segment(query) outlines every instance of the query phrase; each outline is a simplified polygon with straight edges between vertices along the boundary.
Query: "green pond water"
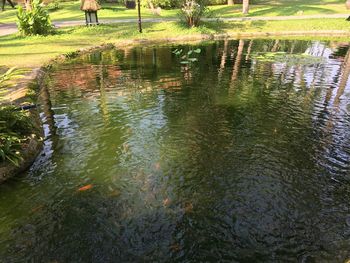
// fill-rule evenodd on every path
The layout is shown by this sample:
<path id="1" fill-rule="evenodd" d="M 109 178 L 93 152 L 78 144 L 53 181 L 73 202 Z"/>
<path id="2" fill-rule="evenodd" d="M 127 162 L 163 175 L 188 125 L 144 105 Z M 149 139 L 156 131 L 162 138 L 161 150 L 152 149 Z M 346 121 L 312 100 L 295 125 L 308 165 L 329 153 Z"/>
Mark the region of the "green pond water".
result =
<path id="1" fill-rule="evenodd" d="M 348 43 L 275 40 L 236 40 L 184 45 L 114 49 L 100 51 L 72 59 L 63 64 L 53 67 L 42 88 L 40 109 L 46 135 L 44 150 L 27 173 L 0 185 L 0 262 L 258 262 L 343 262 L 350 258 L 350 52 Z M 201 54 L 194 53 L 189 56 L 198 60 L 188 64 L 180 56 L 198 48 Z M 174 49 L 183 49 L 182 55 L 173 54 Z"/>

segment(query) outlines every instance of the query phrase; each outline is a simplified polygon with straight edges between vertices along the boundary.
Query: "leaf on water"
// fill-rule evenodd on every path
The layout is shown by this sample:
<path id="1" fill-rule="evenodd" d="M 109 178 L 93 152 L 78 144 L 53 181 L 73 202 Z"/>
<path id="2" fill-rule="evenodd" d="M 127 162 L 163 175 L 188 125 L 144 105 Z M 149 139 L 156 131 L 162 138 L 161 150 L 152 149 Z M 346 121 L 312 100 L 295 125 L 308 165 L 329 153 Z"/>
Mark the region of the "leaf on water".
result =
<path id="1" fill-rule="evenodd" d="M 188 58 L 188 61 L 195 62 L 199 60 L 196 58 Z"/>
<path id="2" fill-rule="evenodd" d="M 181 49 L 177 49 L 172 52 L 173 53 L 176 55 L 180 55 L 181 54 L 183 50 Z"/>
<path id="3" fill-rule="evenodd" d="M 274 62 L 285 63 L 289 65 L 310 65 L 317 64 L 325 62 L 325 58 L 324 57 L 320 57 L 307 54 L 288 54 L 284 52 L 266 52 L 264 53 L 258 53 L 252 56 L 255 59 L 261 62 Z"/>
<path id="4" fill-rule="evenodd" d="M 93 188 L 93 185 L 91 184 L 84 186 L 78 189 L 79 192 L 86 191 Z"/>

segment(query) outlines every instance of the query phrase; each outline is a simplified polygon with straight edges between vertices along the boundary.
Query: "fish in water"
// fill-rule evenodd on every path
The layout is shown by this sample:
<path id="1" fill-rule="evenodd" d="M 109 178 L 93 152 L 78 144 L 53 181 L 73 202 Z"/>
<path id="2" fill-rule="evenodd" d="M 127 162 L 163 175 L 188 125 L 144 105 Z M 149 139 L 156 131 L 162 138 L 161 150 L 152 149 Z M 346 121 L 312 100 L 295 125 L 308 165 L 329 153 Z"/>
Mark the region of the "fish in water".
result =
<path id="1" fill-rule="evenodd" d="M 167 198 L 163 200 L 163 205 L 164 207 L 168 207 L 171 203 L 171 200 L 168 198 Z"/>
<path id="2" fill-rule="evenodd" d="M 93 186 L 92 184 L 91 184 L 84 186 L 78 189 L 79 192 L 88 190 L 94 187 Z"/>

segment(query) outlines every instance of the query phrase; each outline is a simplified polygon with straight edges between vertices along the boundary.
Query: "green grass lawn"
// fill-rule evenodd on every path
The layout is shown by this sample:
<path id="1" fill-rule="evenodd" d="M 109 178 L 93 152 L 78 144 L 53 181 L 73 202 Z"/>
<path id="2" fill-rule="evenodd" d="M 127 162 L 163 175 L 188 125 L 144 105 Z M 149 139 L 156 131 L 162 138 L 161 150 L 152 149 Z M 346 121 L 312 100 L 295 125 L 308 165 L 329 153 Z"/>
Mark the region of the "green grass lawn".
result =
<path id="1" fill-rule="evenodd" d="M 60 3 L 60 8 L 57 10 L 49 10 L 51 21 L 69 21 L 84 20 L 84 13 L 80 9 L 80 1 L 76 1 L 72 2 L 68 2 Z M 114 4 L 103 4 L 101 9 L 98 13 L 99 19 L 124 19 L 137 18 L 137 10 L 133 9 L 128 9 L 120 5 Z M 142 8 L 142 16 L 145 18 L 149 18 L 176 17 L 178 10 L 162 10 L 161 16 L 153 14 L 150 10 L 146 8 Z M 0 23 L 12 23 L 16 21 L 16 10 L 8 8 L 5 12 L 0 12 Z"/>
<path id="2" fill-rule="evenodd" d="M 350 13 L 345 7 L 344 3 L 340 4 L 315 5 L 311 4 L 301 4 L 299 5 L 294 3 L 290 5 L 281 4 L 269 5 L 251 5 L 250 10 L 249 16 L 281 16 L 306 15 L 329 14 L 344 14 Z M 220 5 L 211 7 L 211 9 L 216 16 L 221 17 L 242 17 L 241 9 L 241 5 L 231 6 L 224 6 Z"/>
<path id="3" fill-rule="evenodd" d="M 251 5 L 249 16 L 279 16 L 300 15 L 300 10 L 305 15 L 328 14 L 333 14 L 350 13 L 345 7 L 344 0 L 289 0 L 280 0 L 276 1 L 270 0 L 259 0 L 257 5 Z M 84 20 L 84 13 L 79 9 L 80 5 L 79 1 L 74 2 L 68 2 L 60 3 L 60 8 L 57 10 L 49 10 L 52 21 L 65 21 Z M 98 14 L 100 19 L 128 19 L 137 17 L 137 11 L 133 10 L 127 9 L 122 6 L 114 4 L 104 4 Z M 213 11 L 213 15 L 217 17 L 241 17 L 241 5 L 228 6 L 223 5 L 209 7 Z M 144 8 L 142 10 L 142 14 L 144 18 L 175 18 L 178 10 L 162 10 L 161 14 L 159 15 L 152 14 L 148 9 Z M 12 23 L 16 21 L 16 11 L 7 6 L 6 12 L 0 12 L 0 23 Z"/>
<path id="4" fill-rule="evenodd" d="M 83 26 L 59 29 L 55 35 L 47 36 L 43 36 L 21 37 L 14 34 L 6 36 L 0 37 L 0 65 L 8 67 L 15 66 L 26 68 L 38 67 L 58 55 L 75 51 L 81 48 L 90 47 L 106 43 L 113 43 L 118 44 L 125 40 L 142 39 L 149 39 L 153 40 L 195 35 L 208 34 L 240 32 L 273 32 L 307 30 L 345 30 L 350 31 L 350 23 L 342 19 L 328 19 L 325 23 L 325 19 L 314 19 L 310 20 L 270 21 L 221 22 L 206 22 L 201 27 L 189 29 L 177 22 L 151 23 L 144 23 L 144 33 L 140 34 L 137 31 L 137 25 L 129 23 L 104 25 L 93 27 L 87 27 Z"/>

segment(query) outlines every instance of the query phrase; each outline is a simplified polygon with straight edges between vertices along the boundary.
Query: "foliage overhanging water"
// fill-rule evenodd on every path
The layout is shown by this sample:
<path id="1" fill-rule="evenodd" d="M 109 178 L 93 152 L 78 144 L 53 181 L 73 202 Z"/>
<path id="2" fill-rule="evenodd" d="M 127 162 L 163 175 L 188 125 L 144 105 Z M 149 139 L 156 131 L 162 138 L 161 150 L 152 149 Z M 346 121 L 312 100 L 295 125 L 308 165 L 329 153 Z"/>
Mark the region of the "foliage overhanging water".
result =
<path id="1" fill-rule="evenodd" d="M 45 148 L 29 172 L 0 186 L 0 262 L 142 262 L 146 261 L 207 262 L 259 262 L 263 261 L 342 262 L 350 257 L 350 101 L 350 50 L 346 44 L 279 40 L 238 40 L 201 44 L 194 47 L 202 50 L 194 64 L 180 64 L 181 59 L 171 52 L 178 48 L 189 50 L 190 46 L 150 47 L 96 52 L 70 61 L 53 69 L 42 92 L 42 116 L 46 133 Z"/>

